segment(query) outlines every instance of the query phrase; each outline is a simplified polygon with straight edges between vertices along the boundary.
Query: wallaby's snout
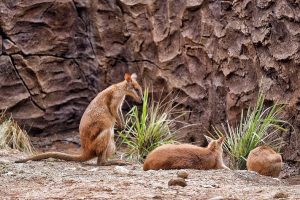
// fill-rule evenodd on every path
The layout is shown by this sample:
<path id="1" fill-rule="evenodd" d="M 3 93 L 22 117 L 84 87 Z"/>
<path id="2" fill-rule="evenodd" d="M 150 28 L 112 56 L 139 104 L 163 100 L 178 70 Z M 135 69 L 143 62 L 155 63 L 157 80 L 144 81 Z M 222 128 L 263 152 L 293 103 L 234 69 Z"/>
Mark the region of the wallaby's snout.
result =
<path id="1" fill-rule="evenodd" d="M 132 75 L 126 73 L 124 78 L 127 82 L 127 91 L 126 91 L 128 95 L 132 97 L 137 103 L 142 103 L 143 99 L 143 92 L 142 88 L 137 81 L 137 76 L 134 72 Z"/>
<path id="2" fill-rule="evenodd" d="M 143 103 L 143 94 L 142 89 L 139 85 L 139 87 L 134 89 L 135 93 L 136 93 L 134 99 L 136 102 L 140 104 Z"/>
<path id="3" fill-rule="evenodd" d="M 138 103 L 142 103 L 144 98 L 143 95 L 143 94 L 142 87 L 139 91 L 139 94 L 138 92 L 140 100 L 139 99 Z"/>

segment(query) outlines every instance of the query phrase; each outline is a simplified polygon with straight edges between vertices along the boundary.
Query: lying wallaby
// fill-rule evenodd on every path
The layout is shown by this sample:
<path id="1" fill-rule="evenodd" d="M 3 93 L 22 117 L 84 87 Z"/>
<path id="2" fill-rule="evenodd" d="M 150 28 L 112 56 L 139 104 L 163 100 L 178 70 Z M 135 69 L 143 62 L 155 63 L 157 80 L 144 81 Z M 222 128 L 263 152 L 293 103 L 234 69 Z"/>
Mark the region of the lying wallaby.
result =
<path id="1" fill-rule="evenodd" d="M 174 169 L 201 169 L 205 170 L 214 169 L 229 169 L 223 162 L 223 154 L 222 145 L 225 137 L 221 137 L 217 140 L 214 140 L 208 137 L 207 138 L 209 145 L 205 148 L 189 144 L 178 144 L 180 145 L 173 144 L 169 144 L 163 145 L 153 150 L 147 157 L 144 163 L 143 168 L 145 170 Z"/>
<path id="2" fill-rule="evenodd" d="M 50 158 L 55 158 L 70 161 L 79 161 L 81 162 L 89 160 L 98 156 L 97 165 L 105 165 L 110 162 L 106 161 L 115 151 L 114 133 L 113 131 L 115 123 L 118 123 L 118 125 L 123 126 L 124 121 L 121 109 L 126 95 L 133 97 L 135 101 L 140 102 L 142 101 L 142 87 L 137 83 L 136 78 L 137 78 L 136 74 L 125 74 L 125 80 L 119 83 L 112 85 L 98 94 L 91 102 L 88 106 L 83 115 L 80 122 L 79 128 L 81 144 L 81 154 L 77 155 L 72 155 L 56 152 L 52 152 L 44 153 L 24 159 L 16 161 L 17 163 L 24 162 L 31 160 L 35 161 Z"/>
<path id="3" fill-rule="evenodd" d="M 277 153 L 271 148 L 268 146 L 265 145 L 257 147 L 250 152 L 247 159 L 247 169 L 250 171 L 254 171 L 262 175 L 276 177 L 278 177 L 283 165 L 281 155 Z"/>

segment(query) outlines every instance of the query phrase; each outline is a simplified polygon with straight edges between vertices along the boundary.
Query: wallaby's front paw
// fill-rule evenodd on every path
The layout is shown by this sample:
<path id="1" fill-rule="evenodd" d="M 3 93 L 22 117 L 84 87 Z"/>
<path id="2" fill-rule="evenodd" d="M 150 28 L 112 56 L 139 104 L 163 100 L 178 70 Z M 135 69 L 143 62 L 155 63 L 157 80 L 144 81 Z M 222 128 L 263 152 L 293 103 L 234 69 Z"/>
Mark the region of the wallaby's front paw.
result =
<path id="1" fill-rule="evenodd" d="M 119 125 L 117 125 L 118 129 L 124 130 L 122 129 L 124 129 L 124 125 L 117 124 Z"/>
<path id="2" fill-rule="evenodd" d="M 123 129 L 121 130 L 125 129 L 125 123 L 120 123 L 122 122 L 118 123 L 118 128 Z"/>

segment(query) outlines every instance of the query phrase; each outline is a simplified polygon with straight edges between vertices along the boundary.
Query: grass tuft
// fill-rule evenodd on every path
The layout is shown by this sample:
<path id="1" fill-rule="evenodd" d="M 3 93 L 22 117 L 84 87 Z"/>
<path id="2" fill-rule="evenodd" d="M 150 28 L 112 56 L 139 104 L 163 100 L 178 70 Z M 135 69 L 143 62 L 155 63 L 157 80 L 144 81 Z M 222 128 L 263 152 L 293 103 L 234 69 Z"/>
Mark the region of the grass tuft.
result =
<path id="1" fill-rule="evenodd" d="M 21 129 L 17 122 L 13 120 L 11 116 L 10 117 L 6 117 L 5 113 L 3 112 L 1 113 L 0 114 L 0 149 L 6 149 L 10 148 L 12 149 L 16 149 L 23 152 L 30 153 L 32 154 L 34 151 L 33 147 L 31 143 L 28 135 L 26 131 Z"/>
<path id="2" fill-rule="evenodd" d="M 286 105 L 276 102 L 272 105 L 268 107 L 264 107 L 265 97 L 262 91 L 259 91 L 258 98 L 255 107 L 249 107 L 246 114 L 242 111 L 241 116 L 240 122 L 235 126 L 230 125 L 227 120 L 226 128 L 223 123 L 221 130 L 215 127 L 212 127 L 217 136 L 226 135 L 226 138 L 224 147 L 226 151 L 230 157 L 230 166 L 235 169 L 246 169 L 246 160 L 251 150 L 262 144 L 266 144 L 273 148 L 277 153 L 281 149 L 284 143 L 282 137 L 277 136 L 279 131 L 287 131 L 284 127 L 285 124 L 289 124 L 288 122 L 280 119 L 280 117 L 285 106 Z"/>
<path id="3" fill-rule="evenodd" d="M 143 161 L 148 154 L 150 152 L 159 146 L 166 144 L 175 143 L 175 133 L 191 125 L 186 124 L 178 120 L 182 116 L 187 113 L 183 111 L 176 111 L 176 107 L 180 104 L 175 103 L 176 98 L 170 98 L 171 94 L 170 92 L 164 99 L 160 98 L 157 102 L 152 99 L 149 99 L 149 93 L 148 89 L 145 89 L 143 99 L 143 103 L 141 112 L 138 111 L 138 107 L 134 106 L 128 113 L 126 116 L 125 129 L 122 131 L 118 132 L 122 140 L 122 143 L 127 145 L 126 156 L 131 159 L 135 159 L 139 161 Z M 175 128 L 178 123 L 184 124 L 183 127 L 176 130 Z M 169 98 L 170 100 L 166 100 Z M 176 117 L 172 116 L 176 115 Z"/>

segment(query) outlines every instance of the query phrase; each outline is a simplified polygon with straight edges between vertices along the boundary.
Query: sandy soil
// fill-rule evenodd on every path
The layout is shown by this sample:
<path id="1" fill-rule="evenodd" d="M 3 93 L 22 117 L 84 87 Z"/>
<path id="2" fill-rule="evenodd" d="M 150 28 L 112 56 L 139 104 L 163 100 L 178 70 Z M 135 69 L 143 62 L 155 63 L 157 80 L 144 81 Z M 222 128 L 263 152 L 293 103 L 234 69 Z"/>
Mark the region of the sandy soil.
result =
<path id="1" fill-rule="evenodd" d="M 215 199 L 275 199 L 282 197 L 281 199 L 300 199 L 300 185 L 291 185 L 285 180 L 271 178 L 244 171 L 212 170 L 205 171 L 199 170 L 186 170 L 189 174 L 186 187 L 174 186 L 168 186 L 168 182 L 171 178 L 176 177 L 177 170 L 163 171 L 150 171 L 144 172 L 141 165 L 131 165 L 120 168 L 126 171 L 116 170 L 116 166 L 111 166 L 99 167 L 95 165 L 96 159 L 86 163 L 63 162 L 52 159 L 44 161 L 23 163 L 19 164 L 13 162 L 13 161 L 26 155 L 16 151 L 0 150 L 0 193 L 1 199 L 208 199 L 216 197 Z"/>

